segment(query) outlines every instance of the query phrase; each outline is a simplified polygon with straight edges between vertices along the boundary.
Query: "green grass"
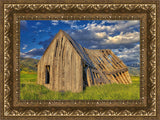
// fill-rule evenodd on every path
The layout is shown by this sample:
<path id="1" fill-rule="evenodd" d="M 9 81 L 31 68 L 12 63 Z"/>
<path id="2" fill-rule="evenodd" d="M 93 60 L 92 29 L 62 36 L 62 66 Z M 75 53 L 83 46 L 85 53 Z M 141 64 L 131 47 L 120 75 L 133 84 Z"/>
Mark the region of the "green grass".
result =
<path id="1" fill-rule="evenodd" d="M 35 73 L 24 73 L 26 72 L 20 74 L 20 79 L 21 85 L 23 83 L 34 82 L 36 85 L 37 74 Z"/>
<path id="2" fill-rule="evenodd" d="M 21 72 L 20 81 L 20 96 L 21 100 L 138 100 L 140 97 L 140 86 L 139 77 L 135 76 L 131 77 L 133 83 L 131 84 L 126 85 L 122 84 L 108 84 L 97 86 L 87 87 L 84 91 L 79 93 L 65 92 L 56 92 L 52 91 L 41 85 L 36 84 L 37 73 L 33 73 Z"/>

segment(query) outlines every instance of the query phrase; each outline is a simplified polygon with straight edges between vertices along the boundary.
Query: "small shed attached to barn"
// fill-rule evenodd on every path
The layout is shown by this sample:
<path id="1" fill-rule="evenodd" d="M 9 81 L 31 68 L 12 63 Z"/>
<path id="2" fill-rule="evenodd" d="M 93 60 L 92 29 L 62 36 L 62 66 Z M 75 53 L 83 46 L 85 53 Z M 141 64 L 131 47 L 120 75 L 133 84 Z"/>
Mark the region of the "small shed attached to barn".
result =
<path id="1" fill-rule="evenodd" d="M 50 89 L 50 90 L 59 91 L 64 91 L 81 92 L 87 86 L 97 85 L 101 84 L 105 84 L 118 83 L 127 84 L 132 83 L 128 70 L 127 66 L 110 50 L 108 49 L 103 49 L 93 50 L 84 48 L 70 37 L 68 34 L 61 30 L 56 34 L 56 35 L 44 53 L 37 65 L 37 73 L 38 77 L 37 80 L 38 84 L 43 85 Z"/>

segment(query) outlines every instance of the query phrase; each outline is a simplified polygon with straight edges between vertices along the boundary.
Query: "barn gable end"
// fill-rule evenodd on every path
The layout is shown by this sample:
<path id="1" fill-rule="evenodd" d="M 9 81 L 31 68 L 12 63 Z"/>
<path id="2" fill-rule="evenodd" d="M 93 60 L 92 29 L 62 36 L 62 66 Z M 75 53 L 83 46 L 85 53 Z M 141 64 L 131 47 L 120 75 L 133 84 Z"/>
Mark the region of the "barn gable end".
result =
<path id="1" fill-rule="evenodd" d="M 38 70 L 37 72 L 38 76 L 37 83 L 43 85 L 52 90 L 57 91 L 66 91 L 79 92 L 83 90 L 83 80 L 82 82 L 83 76 L 82 59 L 81 57 L 75 49 L 72 44 L 68 39 L 64 33 L 63 31 L 60 31 L 55 37 L 52 41 L 48 48 L 46 50 L 44 54 L 40 60 L 38 64 Z M 47 71 L 46 66 L 50 66 L 49 75 L 49 83 L 45 83 L 47 74 Z"/>

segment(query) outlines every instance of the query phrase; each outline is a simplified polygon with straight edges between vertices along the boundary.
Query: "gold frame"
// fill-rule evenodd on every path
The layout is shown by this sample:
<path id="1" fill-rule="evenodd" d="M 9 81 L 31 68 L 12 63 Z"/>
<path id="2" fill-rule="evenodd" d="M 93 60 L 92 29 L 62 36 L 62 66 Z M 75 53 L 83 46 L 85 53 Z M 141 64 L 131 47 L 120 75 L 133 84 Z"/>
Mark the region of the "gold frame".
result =
<path id="1" fill-rule="evenodd" d="M 67 116 L 67 118 L 75 118 L 79 119 L 83 116 L 83 119 L 96 119 L 96 117 L 105 118 L 109 118 L 118 119 L 114 117 L 116 116 L 120 119 L 127 116 L 133 116 L 139 119 L 143 119 L 141 116 L 151 117 L 158 120 L 160 116 L 160 98 L 157 97 L 158 93 L 160 94 L 159 87 L 159 83 L 160 75 L 156 73 L 160 72 L 158 65 L 160 66 L 160 62 L 158 61 L 158 57 L 160 57 L 160 49 L 156 46 L 160 45 L 159 35 L 160 33 L 158 23 L 159 23 L 160 15 L 157 14 L 160 13 L 160 4 L 158 0 L 138 2 L 138 0 L 133 5 L 133 2 L 125 1 L 116 1 L 111 2 L 107 0 L 100 1 L 99 3 L 92 0 L 81 2 L 69 0 L 56 1 L 52 2 L 48 0 L 48 3 L 43 0 L 33 2 L 29 1 L 17 0 L 12 2 L 11 0 L 9 1 L 0 1 L 1 16 L 0 31 L 0 35 L 2 39 L 0 43 L 1 48 L 0 55 L 3 59 L 1 59 L 1 63 L 0 68 L 2 68 L 0 76 L 1 80 L 0 87 L 1 89 L 0 94 L 1 94 L 0 98 L 2 107 L 0 109 L 1 111 L 0 116 L 3 119 L 25 119 L 29 116 L 36 119 L 45 119 L 46 115 L 49 119 L 53 118 L 57 119 L 59 118 L 61 119 Z M 140 43 L 141 48 L 140 52 L 141 60 L 141 76 L 140 74 L 141 82 L 141 96 L 140 100 L 83 100 L 68 100 L 66 101 L 62 100 L 50 101 L 52 100 L 40 101 L 21 101 L 19 98 L 19 58 L 20 54 L 19 50 L 20 46 L 19 31 L 19 24 L 20 20 L 24 20 L 26 19 L 34 20 L 38 19 L 73 20 L 79 19 L 80 20 L 108 19 L 121 20 L 127 19 L 126 20 L 136 19 L 141 21 L 140 31 L 141 39 Z M 125 119 L 133 119 L 129 117 Z"/>

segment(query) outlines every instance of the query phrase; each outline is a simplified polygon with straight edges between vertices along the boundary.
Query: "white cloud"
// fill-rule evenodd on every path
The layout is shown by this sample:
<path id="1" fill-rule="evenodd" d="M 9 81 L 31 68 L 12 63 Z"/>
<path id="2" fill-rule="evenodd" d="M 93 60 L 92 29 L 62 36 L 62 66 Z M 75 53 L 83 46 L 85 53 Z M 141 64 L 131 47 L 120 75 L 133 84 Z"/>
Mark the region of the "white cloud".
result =
<path id="1" fill-rule="evenodd" d="M 106 41 L 102 43 L 105 44 L 122 44 L 131 43 L 138 42 L 140 39 L 140 33 L 138 32 L 132 32 L 134 33 L 129 32 L 124 34 L 122 31 L 120 34 L 112 37 L 113 36 L 109 36 L 108 39 L 103 39 Z"/>
<path id="2" fill-rule="evenodd" d="M 59 24 L 59 21 L 57 20 L 53 20 L 52 19 L 51 24 L 55 26 Z"/>
<path id="3" fill-rule="evenodd" d="M 103 38 L 107 36 L 106 32 L 98 32 L 94 34 L 96 35 L 95 36 L 98 38 Z"/>
<path id="4" fill-rule="evenodd" d="M 97 48 L 99 46 L 93 45 L 89 48 L 92 49 Z"/>
<path id="5" fill-rule="evenodd" d="M 24 58 L 31 58 L 33 56 L 31 55 L 27 55 L 24 53 L 20 52 L 20 56 Z"/>
<path id="6" fill-rule="evenodd" d="M 24 53 L 20 52 L 20 56 L 26 58 L 32 58 L 36 56 L 42 56 L 45 50 L 43 49 L 45 48 L 38 48 L 40 49 L 35 48 L 30 50 L 29 51 Z"/>
<path id="7" fill-rule="evenodd" d="M 39 27 L 35 26 L 31 26 L 32 28 L 37 29 Z"/>
<path id="8" fill-rule="evenodd" d="M 127 21 L 121 20 L 104 20 L 100 23 L 103 24 L 109 23 L 112 24 L 123 24 Z"/>
<path id="9" fill-rule="evenodd" d="M 76 21 L 68 20 L 61 20 L 61 22 L 66 24 L 70 24 L 70 25 L 74 23 Z"/>
<path id="10" fill-rule="evenodd" d="M 72 24 L 79 22 L 79 20 L 61 20 L 62 23 L 69 24 L 71 25 Z"/>
<path id="11" fill-rule="evenodd" d="M 77 25 L 77 22 L 79 22 L 79 20 L 61 20 L 62 23 L 70 25 L 71 29 L 76 29 L 77 30 L 81 29 L 85 27 L 85 25 Z"/>
<path id="12" fill-rule="evenodd" d="M 23 49 L 23 50 L 27 48 L 29 46 L 25 44 L 24 45 L 22 49 Z"/>
<path id="13" fill-rule="evenodd" d="M 41 25 L 43 23 L 40 22 L 36 22 L 36 25 Z"/>
<path id="14" fill-rule="evenodd" d="M 138 44 L 136 45 L 132 48 L 128 49 L 129 48 L 117 49 L 112 49 L 112 50 L 120 59 L 124 61 L 124 62 L 129 64 L 130 62 L 130 64 L 135 63 L 139 63 L 140 61 L 140 45 Z"/>
<path id="15" fill-rule="evenodd" d="M 87 26 L 83 25 L 71 24 L 71 28 L 74 29 L 78 30 L 79 31 L 83 31 L 81 30 Z"/>
<path id="16" fill-rule="evenodd" d="M 37 32 L 45 32 L 45 30 L 40 30 Z"/>
<path id="17" fill-rule="evenodd" d="M 140 24 L 139 20 L 130 20 L 124 23 L 120 23 L 114 26 L 116 30 L 123 30 L 129 27 L 139 25 Z"/>
<path id="18" fill-rule="evenodd" d="M 90 23 L 89 22 L 85 28 L 86 30 L 97 31 L 106 31 L 107 33 L 112 32 L 124 30 L 127 30 L 129 27 L 134 26 L 133 28 L 135 28 L 136 25 L 136 27 L 140 24 L 139 20 L 130 20 L 126 21 L 122 20 L 124 21 L 118 20 L 109 20 L 107 21 L 103 21 L 99 24 L 95 22 Z M 113 25 L 105 25 L 105 23 L 116 23 Z"/>
<path id="19" fill-rule="evenodd" d="M 94 32 L 99 31 L 104 31 L 108 33 L 109 32 L 114 32 L 116 29 L 114 25 L 108 25 L 93 23 L 88 23 L 86 27 L 83 29 L 89 30 Z"/>

